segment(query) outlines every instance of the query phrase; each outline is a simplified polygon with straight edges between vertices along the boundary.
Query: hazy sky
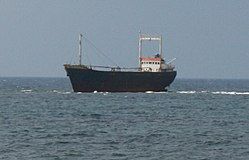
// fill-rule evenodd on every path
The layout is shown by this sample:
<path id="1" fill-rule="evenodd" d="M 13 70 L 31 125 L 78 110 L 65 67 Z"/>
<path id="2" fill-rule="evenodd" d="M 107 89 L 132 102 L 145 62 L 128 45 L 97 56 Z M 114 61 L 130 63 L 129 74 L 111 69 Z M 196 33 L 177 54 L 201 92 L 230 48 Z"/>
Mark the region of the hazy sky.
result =
<path id="1" fill-rule="evenodd" d="M 249 0 L 0 0 L 0 77 L 9 76 L 28 76 L 65 77 L 66 74 L 63 68 L 63 63 L 73 63 L 77 61 L 78 43 L 78 34 L 81 32 L 99 48 L 103 52 L 121 66 L 130 67 L 137 66 L 138 46 L 138 33 L 140 29 L 143 33 L 158 34 L 162 34 L 163 38 L 163 48 L 165 59 L 169 60 L 175 57 L 177 59 L 174 63 L 178 72 L 177 78 L 249 78 Z M 101 57 L 96 55 L 96 51 L 89 43 L 85 43 L 83 50 L 85 55 L 83 56 L 85 63 L 109 65 L 114 64 Z M 154 55 L 155 46 L 150 45 L 151 49 Z"/>

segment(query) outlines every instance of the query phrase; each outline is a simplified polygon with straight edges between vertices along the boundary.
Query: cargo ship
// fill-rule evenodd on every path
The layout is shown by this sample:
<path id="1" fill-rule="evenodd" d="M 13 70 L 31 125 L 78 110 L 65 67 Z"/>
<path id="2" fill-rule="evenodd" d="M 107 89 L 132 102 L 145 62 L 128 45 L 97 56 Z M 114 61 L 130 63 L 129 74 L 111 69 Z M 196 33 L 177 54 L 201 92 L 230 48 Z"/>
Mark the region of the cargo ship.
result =
<path id="1" fill-rule="evenodd" d="M 99 66 L 85 65 L 81 63 L 82 55 L 82 34 L 79 35 L 79 64 L 63 64 L 67 74 L 70 79 L 72 87 L 74 92 L 148 92 L 146 91 L 156 92 L 167 91 L 167 89 L 174 80 L 176 76 L 177 72 L 175 71 L 175 67 L 172 63 L 175 59 L 172 60 L 166 63 L 163 57 L 162 50 L 162 36 L 152 36 L 139 33 L 139 45 L 138 49 L 139 55 L 138 62 L 138 67 L 134 68 L 122 68 L 118 66 L 111 67 L 105 66 Z M 143 41 L 155 41 L 159 42 L 158 49 L 158 54 L 151 56 L 144 56 L 142 53 L 142 47 Z"/>

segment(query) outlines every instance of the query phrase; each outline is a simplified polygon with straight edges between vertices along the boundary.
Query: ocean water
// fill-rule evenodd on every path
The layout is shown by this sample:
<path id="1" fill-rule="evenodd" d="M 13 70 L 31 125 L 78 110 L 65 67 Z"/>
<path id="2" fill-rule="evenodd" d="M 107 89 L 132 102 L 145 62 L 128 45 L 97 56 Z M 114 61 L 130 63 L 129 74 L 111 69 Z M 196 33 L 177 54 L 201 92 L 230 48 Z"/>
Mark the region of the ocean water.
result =
<path id="1" fill-rule="evenodd" d="M 198 80 L 176 79 L 168 92 L 152 93 L 73 93 L 68 78 L 0 78 L 0 159 L 48 160 L 81 159 L 113 159 L 128 160 L 132 159 L 139 160 L 184 160 L 188 159 L 193 160 L 228 160 L 232 159 L 239 160 L 249 160 L 249 80 Z"/>

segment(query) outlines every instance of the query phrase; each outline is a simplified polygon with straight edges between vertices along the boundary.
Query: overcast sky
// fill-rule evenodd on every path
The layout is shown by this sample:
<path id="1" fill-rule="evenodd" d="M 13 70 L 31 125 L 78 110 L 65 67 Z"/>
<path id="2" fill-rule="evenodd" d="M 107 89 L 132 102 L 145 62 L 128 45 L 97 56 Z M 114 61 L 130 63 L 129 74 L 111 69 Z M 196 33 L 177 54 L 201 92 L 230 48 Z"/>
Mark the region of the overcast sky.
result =
<path id="1" fill-rule="evenodd" d="M 143 33 L 156 34 L 161 34 L 163 37 L 163 50 L 165 59 L 169 60 L 173 58 L 177 58 L 174 63 L 178 72 L 177 78 L 244 78 L 249 79 L 249 0 L 0 0 L 0 77 L 10 76 L 55 77 L 65 77 L 66 74 L 63 68 L 63 63 L 73 63 L 77 61 L 78 43 L 78 35 L 80 32 L 92 42 L 104 53 L 114 61 L 121 66 L 128 67 L 133 67 L 137 66 L 138 59 L 138 33 L 140 29 Z M 103 57 L 97 56 L 97 52 L 88 41 L 83 42 L 84 62 L 99 65 L 112 65 L 114 64 Z M 151 50 L 152 55 L 156 53 L 155 45 L 148 45 L 148 52 Z"/>

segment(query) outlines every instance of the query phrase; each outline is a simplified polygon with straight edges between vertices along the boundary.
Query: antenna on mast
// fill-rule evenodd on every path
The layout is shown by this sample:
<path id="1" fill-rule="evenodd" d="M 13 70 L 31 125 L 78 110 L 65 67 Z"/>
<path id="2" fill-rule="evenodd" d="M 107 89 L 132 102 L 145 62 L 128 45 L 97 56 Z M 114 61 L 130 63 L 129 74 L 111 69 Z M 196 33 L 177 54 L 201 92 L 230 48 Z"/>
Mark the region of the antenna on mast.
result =
<path id="1" fill-rule="evenodd" d="M 83 36 L 80 32 L 79 37 L 79 65 L 83 64 L 82 63 L 82 38 Z"/>

